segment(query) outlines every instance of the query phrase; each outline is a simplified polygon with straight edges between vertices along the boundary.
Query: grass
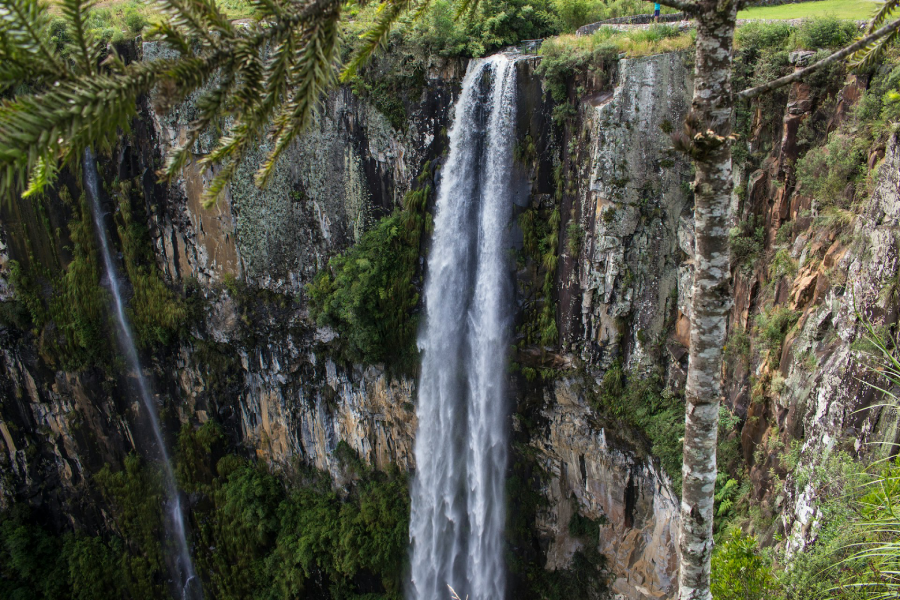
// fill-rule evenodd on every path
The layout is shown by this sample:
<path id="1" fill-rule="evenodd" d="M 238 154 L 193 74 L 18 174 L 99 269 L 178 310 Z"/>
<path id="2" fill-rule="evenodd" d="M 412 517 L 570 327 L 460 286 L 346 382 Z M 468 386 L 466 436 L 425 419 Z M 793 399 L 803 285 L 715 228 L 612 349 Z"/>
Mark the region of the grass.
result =
<path id="1" fill-rule="evenodd" d="M 690 30 L 684 33 L 679 33 L 677 28 L 666 25 L 657 25 L 647 29 L 639 29 L 622 31 L 609 27 L 602 27 L 591 36 L 562 35 L 545 40 L 540 53 L 545 56 L 563 52 L 575 53 L 584 52 L 592 52 L 605 46 L 613 48 L 631 58 L 682 50 L 692 47 L 694 40 L 694 31 Z"/>
<path id="2" fill-rule="evenodd" d="M 810 18 L 815 17 L 832 16 L 840 19 L 857 20 L 867 20 L 871 18 L 876 9 L 882 3 L 872 0 L 817 0 L 819 1 L 775 6 L 756 7 L 738 12 L 738 19 L 758 19 L 781 20 Z"/>

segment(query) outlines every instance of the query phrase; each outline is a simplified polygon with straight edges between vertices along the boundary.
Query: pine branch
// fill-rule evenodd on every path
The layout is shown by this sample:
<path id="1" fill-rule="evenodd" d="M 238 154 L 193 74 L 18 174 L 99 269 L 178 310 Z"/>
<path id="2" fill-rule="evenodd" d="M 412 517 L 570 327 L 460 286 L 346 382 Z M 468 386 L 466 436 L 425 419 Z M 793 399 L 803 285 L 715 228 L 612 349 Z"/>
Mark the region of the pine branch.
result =
<path id="1" fill-rule="evenodd" d="M 27 50 L 31 53 L 42 55 L 44 60 L 55 70 L 63 73 L 65 69 L 57 54 L 46 44 L 49 37 L 49 10 L 47 6 L 38 0 L 0 0 L 0 29 L 4 30 L 11 40 L 21 48 Z"/>
<path id="2" fill-rule="evenodd" d="M 79 56 L 82 72 L 86 74 L 92 74 L 96 68 L 100 53 L 94 53 L 91 49 L 95 47 L 95 41 L 85 28 L 85 14 L 93 5 L 93 0 L 62 0 L 61 7 L 63 14 L 67 17 Z"/>
<path id="3" fill-rule="evenodd" d="M 883 3 L 881 7 L 874 17 L 873 17 L 866 30 L 866 34 L 871 34 L 895 12 L 900 4 L 900 0 L 888 0 Z"/>
<path id="4" fill-rule="evenodd" d="M 355 76 L 359 68 L 367 62 L 380 46 L 384 45 L 394 24 L 404 14 L 420 3 L 419 15 L 431 0 L 384 0 L 379 7 L 375 25 L 360 36 L 362 43 L 344 70 L 340 78 L 342 82 L 346 82 Z M 470 2 L 477 2 L 477 0 L 463 0 L 463 4 Z"/>
<path id="5" fill-rule="evenodd" d="M 274 148 L 269 154 L 256 175 L 256 184 L 264 188 L 273 173 L 277 159 L 295 137 L 308 126 L 323 92 L 331 86 L 335 80 L 336 70 L 336 54 L 338 30 L 336 19 L 327 21 L 313 33 L 303 52 L 304 57 L 299 64 L 300 68 L 292 78 L 293 96 L 292 101 L 286 104 L 275 121 L 275 128 L 270 137 L 274 140 Z"/>
<path id="6" fill-rule="evenodd" d="M 854 43 L 803 69 L 798 70 L 791 74 L 774 80 L 762 85 L 744 90 L 737 95 L 741 98 L 751 98 L 789 84 L 802 79 L 820 68 L 841 60 L 868 46 L 874 42 L 886 36 L 895 34 L 900 24 L 900 18 L 879 29 L 873 33 L 860 39 Z"/>

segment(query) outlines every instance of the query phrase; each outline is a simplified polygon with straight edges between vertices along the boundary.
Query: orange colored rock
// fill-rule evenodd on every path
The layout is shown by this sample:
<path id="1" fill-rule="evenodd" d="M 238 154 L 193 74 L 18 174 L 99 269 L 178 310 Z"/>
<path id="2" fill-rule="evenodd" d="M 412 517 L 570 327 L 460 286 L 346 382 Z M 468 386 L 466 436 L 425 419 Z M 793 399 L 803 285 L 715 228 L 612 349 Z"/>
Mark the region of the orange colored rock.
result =
<path id="1" fill-rule="evenodd" d="M 792 300 L 791 305 L 793 309 L 802 309 L 806 307 L 814 297 L 818 278 L 820 274 L 818 270 L 814 270 L 807 266 L 801 273 L 795 281 L 791 294 Z"/>
<path id="2" fill-rule="evenodd" d="M 847 250 L 840 242 L 835 242 L 827 251 L 823 259 L 822 263 L 825 268 L 830 268 L 837 264 L 843 257 L 846 254 Z"/>
<path id="3" fill-rule="evenodd" d="M 676 340 L 685 347 L 689 347 L 690 341 L 690 321 L 684 314 L 679 311 L 675 327 L 675 332 L 674 336 Z"/>

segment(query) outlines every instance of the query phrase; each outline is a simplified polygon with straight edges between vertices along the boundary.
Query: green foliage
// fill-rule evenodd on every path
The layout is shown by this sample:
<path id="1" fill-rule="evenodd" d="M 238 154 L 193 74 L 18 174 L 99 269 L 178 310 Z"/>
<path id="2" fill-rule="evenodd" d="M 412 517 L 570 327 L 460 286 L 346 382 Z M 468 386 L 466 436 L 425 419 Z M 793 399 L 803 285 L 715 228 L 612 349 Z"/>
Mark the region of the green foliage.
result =
<path id="1" fill-rule="evenodd" d="M 394 129 L 405 132 L 408 126 L 408 117 L 405 103 L 418 101 L 426 85 L 426 77 L 427 61 L 422 59 L 415 53 L 409 51 L 407 43 L 395 44 L 392 54 L 384 59 L 375 61 L 363 70 L 350 82 L 351 88 L 356 95 L 367 100 L 386 117 Z"/>
<path id="2" fill-rule="evenodd" d="M 126 457 L 123 470 L 115 472 L 107 465 L 93 478 L 112 509 L 112 517 L 115 533 L 125 541 L 123 550 L 119 556 L 118 573 L 119 583 L 129 598 L 150 600 L 164 596 L 163 576 L 165 569 L 162 541 L 162 510 L 164 495 L 161 474 L 152 467 L 143 463 L 140 458 L 133 454 Z"/>
<path id="3" fill-rule="evenodd" d="M 218 424 L 211 420 L 195 430 L 190 424 L 185 423 L 178 436 L 176 452 L 176 466 L 175 473 L 179 489 L 189 493 L 200 490 L 205 486 L 211 485 L 216 475 L 211 466 L 211 457 L 213 452 L 224 439 L 224 434 Z"/>
<path id="4" fill-rule="evenodd" d="M 735 30 L 735 46 L 743 51 L 753 51 L 758 52 L 764 49 L 782 49 L 788 41 L 794 29 L 790 24 L 781 22 L 768 23 L 764 22 L 751 22 L 742 25 Z"/>
<path id="5" fill-rule="evenodd" d="M 206 425 L 198 429 L 184 428 L 179 437 L 178 470 L 180 482 L 198 498 L 193 514 L 200 571 L 208 574 L 207 592 L 219 599 L 270 598 L 295 598 L 304 593 L 316 597 L 355 598 L 358 592 L 356 580 L 361 573 L 375 575 L 383 590 L 371 598 L 400 598 L 402 572 L 408 540 L 409 497 L 406 477 L 395 470 L 377 473 L 360 461 L 348 446 L 343 451 L 354 463 L 356 480 L 348 496 L 343 497 L 334 492 L 324 474 L 305 469 L 292 480 L 271 473 L 262 466 L 222 452 L 222 436 L 215 426 Z"/>
<path id="6" fill-rule="evenodd" d="M 421 47 L 423 53 L 444 56 L 482 56 L 503 47 L 518 44 L 521 40 L 545 38 L 559 32 L 560 25 L 551 0 L 480 0 L 475 10 L 457 19 L 458 3 L 447 0 L 432 1 L 421 17 L 412 23 L 407 31 L 399 32 L 398 37 L 403 36 L 410 43 Z"/>
<path id="7" fill-rule="evenodd" d="M 85 149 L 110 147 L 135 114 L 138 97 L 159 84 L 161 105 L 170 106 L 214 80 L 197 101 L 198 113 L 182 145 L 172 149 L 165 172 L 172 177 L 184 166 L 201 131 L 231 115 L 234 119 L 217 147 L 204 158 L 204 164 L 221 166 L 207 189 L 206 203 L 214 202 L 236 170 L 240 160 L 266 129 L 271 133 L 272 149 L 258 171 L 258 183 L 265 183 L 273 171 L 277 157 L 308 124 L 322 93 L 337 81 L 340 3 L 317 4 L 314 10 L 288 2 L 258 3 L 256 21 L 237 27 L 209 0 L 201 0 L 188 6 L 177 0 L 165 0 L 161 5 L 165 20 L 155 28 L 161 40 L 179 51 L 179 57 L 125 63 L 109 53 L 107 42 L 116 34 L 93 30 L 91 23 L 108 20 L 103 9 L 82 0 L 65 0 L 60 4 L 68 44 L 63 44 L 62 28 L 53 23 L 52 13 L 41 0 L 3 0 L 3 42 L 0 46 L 0 90 L 28 85 L 27 91 L 0 105 L 0 192 L 9 197 L 26 187 L 26 194 L 36 193 L 52 182 L 60 165 L 77 165 Z M 124 18 L 132 30 L 144 25 L 134 12 Z M 391 21 L 409 7 L 407 3 L 394 3 Z M 379 34 L 367 45 L 373 49 L 383 40 Z"/>
<path id="8" fill-rule="evenodd" d="M 785 276 L 794 276 L 797 272 L 797 263 L 791 258 L 789 249 L 783 248 L 778 250 L 769 265 L 769 274 L 770 280 L 775 281 Z"/>
<path id="9" fill-rule="evenodd" d="M 762 348 L 770 350 L 777 354 L 780 350 L 788 332 L 794 327 L 800 316 L 800 312 L 793 310 L 786 306 L 764 308 L 756 317 L 756 339 Z"/>
<path id="10" fill-rule="evenodd" d="M 749 219 L 740 222 L 737 227 L 732 228 L 729 232 L 729 242 L 731 253 L 732 263 L 748 274 L 753 270 L 764 249 L 765 235 L 765 226 L 753 215 Z"/>
<path id="11" fill-rule="evenodd" d="M 767 560 L 760 554 L 756 537 L 746 536 L 737 528 L 733 528 L 722 544 L 717 545 L 712 557 L 710 590 L 714 600 L 759 600 L 767 597 L 774 591 L 774 579 L 771 567 Z"/>
<path id="12" fill-rule="evenodd" d="M 573 218 L 571 218 L 566 229 L 567 245 L 567 250 L 571 256 L 576 257 L 580 252 L 585 234 L 583 228 L 577 220 Z"/>
<path id="13" fill-rule="evenodd" d="M 141 346 L 149 346 L 157 344 L 166 345 L 177 339 L 185 322 L 186 310 L 182 299 L 171 291 L 162 280 L 152 252 L 148 231 L 142 219 L 136 219 L 131 206 L 130 195 L 132 187 L 129 182 L 123 182 L 120 186 L 119 210 L 117 214 L 117 227 L 122 246 L 124 261 L 128 276 L 134 291 L 130 304 L 131 320 Z"/>
<path id="14" fill-rule="evenodd" d="M 605 524 L 605 521 L 591 519 L 580 514 L 576 508 L 571 517 L 568 524 L 569 534 L 575 537 L 584 538 L 588 544 L 596 541 L 599 536 L 599 528 L 601 524 Z"/>
<path id="15" fill-rule="evenodd" d="M 618 358 L 607 370 L 598 389 L 589 399 L 593 408 L 611 415 L 640 430 L 648 439 L 650 453 L 658 458 L 662 467 L 672 480 L 676 491 L 680 494 L 682 477 L 681 473 L 684 429 L 684 402 L 663 387 L 660 375 L 655 372 L 640 374 L 628 374 L 624 370 Z"/>
<path id="16" fill-rule="evenodd" d="M 426 205 L 432 188 L 426 184 L 405 195 L 404 209 L 382 219 L 370 230 L 363 234 L 359 242 L 345 253 L 331 259 L 327 268 L 321 271 L 307 288 L 311 316 L 317 323 L 335 328 L 345 343 L 344 352 L 349 360 L 370 363 L 383 362 L 407 370 L 413 369 L 418 355 L 414 342 L 419 318 L 412 313 L 420 301 L 416 281 L 421 241 L 427 221 Z M 429 180 L 430 165 L 426 165 L 420 178 L 422 182 Z"/>
<path id="17" fill-rule="evenodd" d="M 832 16 L 825 16 L 804 20 L 793 36 L 792 43 L 795 49 L 817 50 L 829 48 L 840 48 L 846 46 L 858 36 L 859 29 L 853 21 L 838 19 Z"/>
<path id="18" fill-rule="evenodd" d="M 552 347 L 557 341 L 559 335 L 556 320 L 556 305 L 552 298 L 558 264 L 558 246 L 560 231 L 560 214 L 558 208 L 553 208 L 548 218 L 544 219 L 537 208 L 531 207 L 519 215 L 519 225 L 523 232 L 523 250 L 524 258 L 530 261 L 536 279 L 542 279 L 541 288 L 534 290 L 535 296 L 527 305 L 524 323 L 519 327 L 519 332 L 524 335 L 526 343 Z"/>
<path id="19" fill-rule="evenodd" d="M 745 360 L 749 359 L 750 351 L 750 335 L 742 328 L 736 328 L 729 332 L 724 351 L 726 359 L 731 360 L 738 358 Z"/>
<path id="20" fill-rule="evenodd" d="M 803 192 L 810 195 L 825 207 L 846 207 L 857 184 L 864 177 L 867 155 L 866 148 L 858 144 L 847 134 L 840 132 L 835 132 L 830 135 L 827 144 L 812 149 L 797 162 L 797 178 L 801 185 Z"/>
<path id="21" fill-rule="evenodd" d="M 31 318 L 25 318 L 20 309 L 16 315 L 20 323 L 32 327 L 39 336 L 38 347 L 41 355 L 51 363 L 58 363 L 67 370 L 77 370 L 93 365 L 102 365 L 108 362 L 110 352 L 107 317 L 107 295 L 100 285 L 99 264 L 94 244 L 93 225 L 83 196 L 78 203 L 71 206 L 77 212 L 69 224 L 71 260 L 62 273 L 55 273 L 31 256 L 29 269 L 14 260 L 10 264 L 11 282 L 18 300 Z M 71 204 L 66 188 L 60 188 L 61 196 Z M 44 198 L 32 198 L 35 204 L 43 206 Z M 51 244 L 61 244 L 54 232 Z"/>
<path id="22" fill-rule="evenodd" d="M 649 11 L 649 6 L 641 2 L 635 2 L 631 0 L 553 0 L 554 11 L 560 24 L 561 33 L 572 33 L 580 27 L 584 25 L 613 18 L 638 14 L 643 14 Z M 661 13 L 666 14 L 675 12 L 675 10 L 664 6 Z"/>
<path id="23" fill-rule="evenodd" d="M 68 563 L 68 573 L 72 600 L 112 600 L 123 597 L 119 587 L 122 581 L 118 557 L 123 551 L 120 539 L 115 539 L 113 545 L 107 544 L 102 538 L 83 535 L 74 535 L 66 537 L 63 564 Z"/>
<path id="24" fill-rule="evenodd" d="M 62 550 L 62 540 L 49 534 L 35 522 L 34 518 L 24 506 L 18 505 L 8 512 L 0 515 L 0 598 L 12 600 L 24 600 L 32 598 L 52 599 L 65 597 L 66 577 L 65 564 L 61 564 L 58 558 Z"/>

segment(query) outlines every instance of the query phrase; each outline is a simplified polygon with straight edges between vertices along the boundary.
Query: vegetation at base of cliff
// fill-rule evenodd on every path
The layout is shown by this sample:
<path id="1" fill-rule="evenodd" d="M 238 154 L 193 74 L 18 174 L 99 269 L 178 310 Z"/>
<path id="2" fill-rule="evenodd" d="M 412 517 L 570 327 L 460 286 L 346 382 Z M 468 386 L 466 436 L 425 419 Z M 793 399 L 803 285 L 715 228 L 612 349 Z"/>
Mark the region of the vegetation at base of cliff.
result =
<path id="1" fill-rule="evenodd" d="M 409 497 L 406 477 L 395 470 L 384 473 L 371 470 L 348 449 L 346 494 L 335 493 L 328 475 L 300 466 L 293 473 L 275 474 L 261 465 L 226 452 L 222 432 L 209 421 L 197 430 L 186 425 L 179 436 L 176 467 L 179 484 L 190 496 L 190 516 L 195 565 L 203 580 L 205 595 L 211 600 L 313 598 L 387 600 L 399 600 L 408 539 Z M 0 514 L 0 600 L 157 600 L 168 597 L 162 512 L 164 495 L 158 470 L 133 455 L 128 457 L 121 472 L 106 467 L 93 478 L 106 503 L 110 532 L 104 537 L 81 532 L 57 535 L 39 516 L 18 504 Z"/>
<path id="2" fill-rule="evenodd" d="M 900 559 L 900 549 L 897 545 L 897 512 L 900 507 L 900 463 L 895 459 L 868 472 L 845 453 L 836 451 L 814 466 L 799 473 L 795 489 L 812 491 L 817 501 L 817 511 L 809 543 L 803 548 L 796 548 L 788 557 L 783 545 L 776 548 L 760 548 L 755 536 L 743 534 L 739 527 L 728 527 L 716 545 L 712 560 L 712 592 L 714 600 L 743 600 L 747 598 L 772 598 L 778 600 L 807 600 L 813 598 L 830 598 L 834 600 L 872 600 L 894 596 L 900 584 L 896 574 Z"/>
<path id="3" fill-rule="evenodd" d="M 771 564 L 760 554 L 756 537 L 744 535 L 739 528 L 733 528 L 722 543 L 717 544 L 712 560 L 710 592 L 715 600 L 737 600 L 760 599 L 770 597 L 774 587 L 774 581 Z"/>
<path id="4" fill-rule="evenodd" d="M 327 267 L 319 272 L 307 289 L 311 318 L 320 325 L 332 327 L 339 333 L 344 357 L 353 362 L 384 363 L 405 371 L 414 371 L 419 354 L 415 344 L 419 317 L 414 312 L 419 303 L 419 260 L 423 235 L 431 230 L 431 215 L 426 210 L 431 191 L 431 165 L 426 164 L 417 180 L 418 187 L 405 195 L 403 208 L 384 218 L 362 236 L 358 243 L 342 254 L 331 259 Z"/>
<path id="5" fill-rule="evenodd" d="M 154 257 L 148 231 L 143 216 L 132 208 L 131 194 L 134 182 L 126 181 L 118 185 L 119 209 L 117 216 L 117 229 L 122 248 L 125 268 L 134 293 L 129 303 L 129 310 L 131 321 L 141 346 L 166 345 L 176 340 L 181 333 L 186 320 L 186 309 L 182 298 L 169 289 L 162 279 Z"/>
<path id="6" fill-rule="evenodd" d="M 163 550 L 160 544 L 161 515 L 163 494 L 158 473 L 133 455 L 126 458 L 124 471 L 114 472 L 107 466 L 94 478 L 110 510 L 112 535 L 105 538 L 78 532 L 54 535 L 38 516 L 20 504 L 0 514 L 0 597 L 4 600 L 32 599 L 37 600 L 156 600 L 165 597 Z"/>
<path id="7" fill-rule="evenodd" d="M 588 400 L 594 410 L 621 420 L 643 432 L 650 444 L 650 453 L 659 459 L 661 465 L 672 481 L 676 494 L 680 495 L 682 478 L 681 474 L 684 428 L 684 401 L 664 387 L 659 373 L 627 373 L 618 358 L 607 370 L 598 389 L 594 390 L 592 386 L 588 388 Z"/>
<path id="8" fill-rule="evenodd" d="M 322 597 L 347 600 L 367 593 L 371 599 L 401 598 L 401 578 L 408 540 L 409 496 L 406 476 L 395 470 L 379 473 L 366 466 L 345 443 L 340 456 L 350 480 L 345 497 L 335 492 L 327 475 L 298 465 L 294 474 L 278 475 L 257 464 L 224 451 L 222 435 L 211 421 L 198 429 L 185 426 L 179 436 L 177 458 L 179 484 L 194 497 L 192 520 L 198 571 L 203 574 L 206 594 L 217 599 Z"/>
<path id="9" fill-rule="evenodd" d="M 100 266 L 94 240 L 93 227 L 88 207 L 83 196 L 76 202 L 71 199 L 67 187 L 61 185 L 59 193 L 62 200 L 75 213 L 69 224 L 69 233 L 71 262 L 60 272 L 55 272 L 50 266 L 41 264 L 30 249 L 29 267 L 10 260 L 10 280 L 18 302 L 27 312 L 27 319 L 20 309 L 12 313 L 16 320 L 6 323 L 32 330 L 38 340 L 38 351 L 46 361 L 68 370 L 78 370 L 88 366 L 106 364 L 110 357 L 107 314 L 108 300 L 106 292 L 100 285 Z M 48 242 L 55 247 L 62 245 L 61 233 L 47 230 Z M 38 214 L 47 210 L 46 197 L 31 198 Z M 34 241 L 27 240 L 29 247 Z"/>

